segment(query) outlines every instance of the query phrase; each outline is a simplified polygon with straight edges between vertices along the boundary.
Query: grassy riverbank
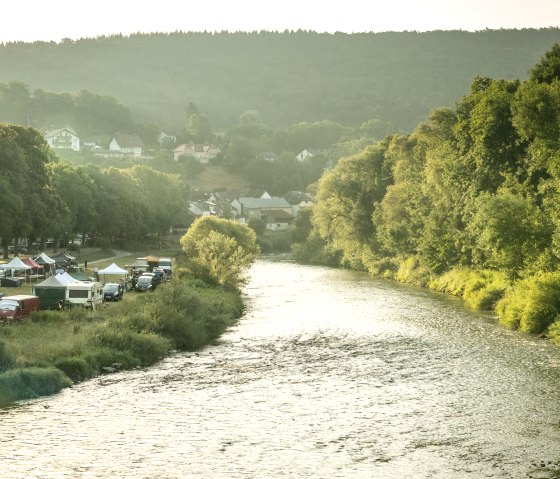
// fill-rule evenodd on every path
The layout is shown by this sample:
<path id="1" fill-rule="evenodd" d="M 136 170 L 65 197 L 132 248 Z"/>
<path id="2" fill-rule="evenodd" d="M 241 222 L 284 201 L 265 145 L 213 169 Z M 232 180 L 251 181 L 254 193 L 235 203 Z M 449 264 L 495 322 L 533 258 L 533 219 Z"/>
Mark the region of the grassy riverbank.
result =
<path id="1" fill-rule="evenodd" d="M 243 311 L 240 293 L 210 286 L 198 280 L 176 279 L 151 293 L 128 293 L 128 301 L 107 304 L 93 312 L 80 308 L 64 311 L 42 311 L 33 315 L 30 319 L 0 326 L 0 404 L 55 393 L 74 383 L 112 371 L 151 365 L 175 350 L 196 350 L 211 342 L 240 317 Z"/>
<path id="2" fill-rule="evenodd" d="M 560 345 L 560 272 L 542 272 L 519 278 L 508 276 L 504 271 L 463 268 L 455 268 L 441 275 L 435 275 L 412 258 L 398 263 L 398 267 L 382 271 L 383 275 L 401 282 L 413 284 L 460 297 L 473 309 L 494 312 L 498 321 L 502 326 L 530 334 L 541 335 Z"/>

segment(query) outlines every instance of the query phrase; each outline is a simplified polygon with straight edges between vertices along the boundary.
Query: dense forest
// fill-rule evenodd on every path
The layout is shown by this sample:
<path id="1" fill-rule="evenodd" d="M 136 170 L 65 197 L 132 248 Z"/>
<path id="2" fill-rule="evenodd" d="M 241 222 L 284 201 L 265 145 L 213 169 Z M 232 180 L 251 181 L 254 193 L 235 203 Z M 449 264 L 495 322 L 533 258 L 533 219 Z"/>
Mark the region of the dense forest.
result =
<path id="1" fill-rule="evenodd" d="M 433 109 L 427 121 L 419 124 L 411 134 L 389 136 L 358 154 L 341 159 L 334 169 L 320 178 L 317 202 L 312 215 L 299 219 L 300 233 L 311 227 L 308 241 L 295 249 L 300 257 L 315 261 L 329 259 L 343 265 L 461 295 L 477 308 L 497 308 L 502 323 L 532 333 L 548 332 L 560 338 L 560 213 L 560 45 L 555 44 L 533 68 L 526 81 L 497 79 L 478 76 L 471 83 L 470 91 L 452 108 Z M 316 254 L 322 249 L 322 259 Z"/>
<path id="2" fill-rule="evenodd" d="M 467 91 L 470 80 L 477 75 L 506 80 L 527 78 L 528 70 L 551 45 L 560 40 L 560 29 L 490 30 L 476 32 L 453 31 L 343 34 L 330 34 L 307 31 L 268 32 L 140 34 L 54 42 L 12 43 L 0 45 L 0 82 L 18 81 L 30 86 L 31 91 L 65 93 L 86 90 L 102 97 L 112 96 L 131 110 L 140 123 L 155 123 L 164 128 L 183 124 L 186 106 L 191 102 L 205 112 L 216 130 L 222 131 L 248 110 L 257 110 L 265 123 L 276 128 L 299 122 L 329 121 L 355 127 L 371 119 L 389 123 L 395 132 L 410 132 L 434 107 L 451 106 Z"/>

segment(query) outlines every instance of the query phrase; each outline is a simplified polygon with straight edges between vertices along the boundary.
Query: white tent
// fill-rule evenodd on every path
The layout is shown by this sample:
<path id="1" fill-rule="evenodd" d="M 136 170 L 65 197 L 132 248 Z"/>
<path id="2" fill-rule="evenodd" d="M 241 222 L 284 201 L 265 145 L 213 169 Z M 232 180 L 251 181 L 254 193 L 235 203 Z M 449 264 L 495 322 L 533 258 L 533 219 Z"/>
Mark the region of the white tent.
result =
<path id="1" fill-rule="evenodd" d="M 55 260 L 54 260 L 48 256 L 45 252 L 42 252 L 40 255 L 35 258 L 35 261 L 40 264 L 47 264 L 52 265 L 50 264 L 55 264 Z"/>
<path id="2" fill-rule="evenodd" d="M 14 257 L 11 261 L 5 264 L 0 264 L 0 268 L 5 269 L 22 270 L 26 270 L 31 269 L 31 266 L 27 265 L 18 257 Z"/>
<path id="3" fill-rule="evenodd" d="M 98 271 L 98 274 L 109 275 L 127 275 L 128 271 L 124 269 L 119 267 L 116 263 L 113 263 L 107 267 L 103 269 Z"/>
<path id="4" fill-rule="evenodd" d="M 27 273 L 33 268 L 26 264 L 18 257 L 14 257 L 10 262 L 4 264 L 0 264 L 0 268 L 7 271 L 11 271 L 11 276 L 16 276 L 15 271 L 24 271 L 24 276 L 23 280 L 27 281 Z"/>
<path id="5" fill-rule="evenodd" d="M 55 278 L 64 284 L 68 285 L 69 283 L 73 283 L 77 280 L 71 276 L 66 272 L 62 273 L 60 273 L 56 274 Z"/>
<path id="6" fill-rule="evenodd" d="M 112 264 L 105 268 L 97 272 L 99 278 L 103 274 L 103 281 L 105 284 L 105 275 L 114 275 L 123 277 L 124 275 L 123 281 L 126 285 L 128 275 L 128 271 L 120 267 L 116 263 L 112 263 Z"/>

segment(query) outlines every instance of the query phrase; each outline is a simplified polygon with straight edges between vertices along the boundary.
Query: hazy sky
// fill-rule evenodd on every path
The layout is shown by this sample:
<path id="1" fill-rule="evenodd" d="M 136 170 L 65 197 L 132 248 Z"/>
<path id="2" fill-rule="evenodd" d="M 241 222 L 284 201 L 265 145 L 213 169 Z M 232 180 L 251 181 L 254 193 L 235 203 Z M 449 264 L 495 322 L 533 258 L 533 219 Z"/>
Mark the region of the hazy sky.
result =
<path id="1" fill-rule="evenodd" d="M 276 31 L 304 29 L 322 32 L 372 32 L 414 30 L 418 31 L 462 29 L 471 31 L 487 29 L 559 27 L 560 23 L 560 0 L 323 0 L 90 0 L 4 0 L 0 10 L 0 42 L 11 41 L 60 40 L 65 37 L 74 39 L 119 33 L 186 31 L 254 31 L 267 30 Z"/>

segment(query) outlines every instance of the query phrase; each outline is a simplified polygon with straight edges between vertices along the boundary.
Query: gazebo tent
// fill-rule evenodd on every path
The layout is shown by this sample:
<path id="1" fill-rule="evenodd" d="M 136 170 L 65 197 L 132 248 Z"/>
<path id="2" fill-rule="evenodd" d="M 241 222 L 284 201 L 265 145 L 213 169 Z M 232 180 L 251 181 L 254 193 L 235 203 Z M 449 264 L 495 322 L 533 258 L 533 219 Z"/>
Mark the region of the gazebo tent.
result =
<path id="1" fill-rule="evenodd" d="M 55 260 L 54 260 L 48 256 L 45 252 L 42 252 L 39 256 L 34 259 L 35 262 L 41 265 L 52 274 L 54 272 Z"/>
<path id="2" fill-rule="evenodd" d="M 39 264 L 44 266 L 47 265 L 53 265 L 55 264 L 55 260 L 54 260 L 48 256 L 45 252 L 43 252 L 37 257 L 36 257 L 34 261 Z"/>
<path id="3" fill-rule="evenodd" d="M 103 269 L 98 271 L 99 276 L 100 275 L 105 275 L 103 276 L 110 275 L 123 276 L 126 278 L 127 274 L 128 276 L 128 271 L 120 267 L 115 263 L 113 263 L 107 267 Z"/>
<path id="4" fill-rule="evenodd" d="M 50 276 L 49 278 L 42 282 L 35 285 L 33 289 L 33 293 L 40 298 L 41 309 L 59 309 L 59 304 L 63 304 L 65 300 L 67 285 L 54 276 Z"/>
<path id="5" fill-rule="evenodd" d="M 11 271 L 13 277 L 19 275 L 14 274 L 19 271 L 23 271 L 24 275 L 24 280 L 26 279 L 27 273 L 31 270 L 31 266 L 29 266 L 22 261 L 19 257 L 14 257 L 11 261 L 5 264 L 0 264 L 0 269 L 3 269 L 5 271 Z M 8 284 L 2 284 L 6 286 Z"/>
<path id="6" fill-rule="evenodd" d="M 56 264 L 64 267 L 68 267 L 73 263 L 74 263 L 76 259 L 77 258 L 65 252 L 62 252 L 58 254 L 52 257 L 52 258 L 56 263 Z"/>
<path id="7" fill-rule="evenodd" d="M 33 274 L 35 278 L 39 278 L 40 276 L 44 277 L 44 266 L 36 262 L 31 258 L 26 258 L 22 261 L 32 268 L 32 274 Z"/>
<path id="8" fill-rule="evenodd" d="M 128 271 L 120 267 L 115 263 L 113 263 L 107 267 L 103 269 L 98 271 L 99 274 L 112 275 L 119 275 L 128 274 Z"/>
<path id="9" fill-rule="evenodd" d="M 74 282 L 76 282 L 76 279 L 72 277 L 69 273 L 65 272 L 64 273 L 60 273 L 55 275 L 56 279 L 57 279 L 61 282 L 67 284 Z"/>
<path id="10" fill-rule="evenodd" d="M 78 281 L 90 282 L 93 281 L 93 278 L 83 272 L 73 272 L 69 273 L 71 277 Z"/>

